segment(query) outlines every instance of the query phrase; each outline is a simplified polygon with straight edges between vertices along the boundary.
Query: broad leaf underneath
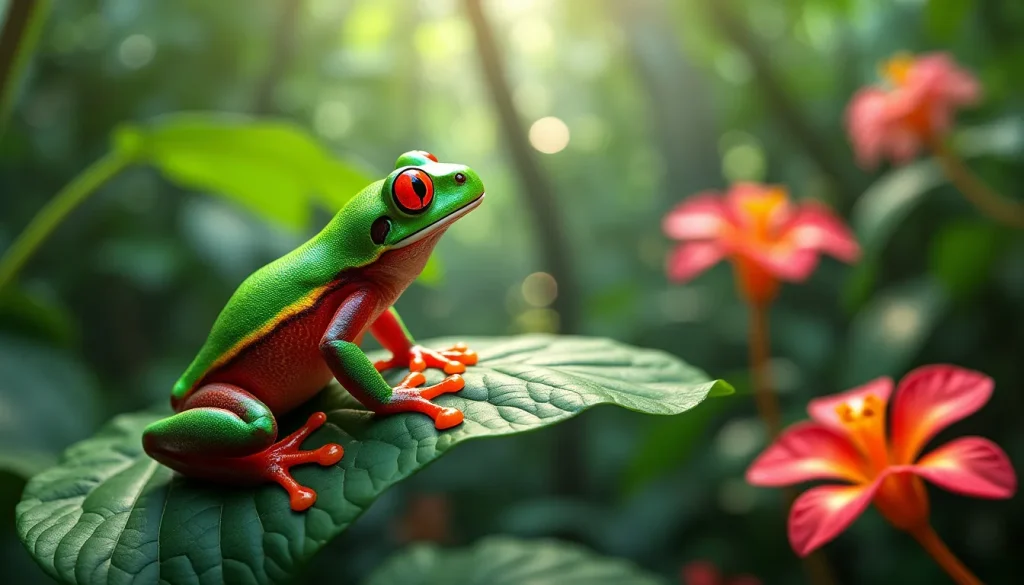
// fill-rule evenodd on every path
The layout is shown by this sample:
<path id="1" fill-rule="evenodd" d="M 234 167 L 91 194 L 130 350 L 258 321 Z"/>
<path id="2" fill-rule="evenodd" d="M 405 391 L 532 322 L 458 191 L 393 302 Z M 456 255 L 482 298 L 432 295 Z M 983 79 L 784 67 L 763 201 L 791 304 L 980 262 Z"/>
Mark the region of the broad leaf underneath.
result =
<path id="1" fill-rule="evenodd" d="M 16 512 L 20 538 L 46 571 L 63 582 L 85 584 L 130 583 L 275 583 L 288 581 L 325 543 L 343 531 L 387 488 L 417 471 L 463 441 L 530 431 L 559 422 L 597 404 L 612 404 L 648 414 L 677 414 L 695 407 L 710 394 L 727 393 L 732 389 L 663 352 L 634 348 L 605 339 L 545 336 L 468 339 L 481 361 L 465 373 L 466 389 L 436 401 L 463 409 L 467 420 L 452 430 L 437 432 L 428 418 L 417 413 L 375 418 L 338 386 L 328 387 L 313 403 L 281 421 L 282 434 L 299 425 L 312 410 L 328 412 L 328 423 L 305 442 L 305 449 L 336 441 L 346 449 L 341 463 L 329 468 L 305 466 L 294 469 L 297 480 L 319 492 L 316 505 L 305 513 L 291 512 L 284 490 L 273 484 L 252 488 L 232 488 L 188 480 L 151 460 L 141 449 L 141 429 L 167 412 L 120 415 L 96 436 L 67 449 L 61 464 L 31 479 Z M 447 347 L 452 340 L 425 341 L 430 347 Z"/>

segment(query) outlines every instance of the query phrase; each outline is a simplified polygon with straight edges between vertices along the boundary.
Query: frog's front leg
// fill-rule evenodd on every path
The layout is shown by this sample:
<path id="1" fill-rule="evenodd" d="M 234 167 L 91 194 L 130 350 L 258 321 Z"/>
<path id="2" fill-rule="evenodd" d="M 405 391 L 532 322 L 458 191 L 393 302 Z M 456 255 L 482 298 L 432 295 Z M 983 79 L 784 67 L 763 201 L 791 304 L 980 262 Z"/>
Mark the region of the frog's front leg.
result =
<path id="1" fill-rule="evenodd" d="M 447 374 L 463 373 L 468 365 L 475 365 L 478 358 L 476 352 L 470 349 L 464 343 L 459 343 L 448 349 L 440 351 L 432 350 L 416 344 L 393 306 L 376 318 L 371 328 L 371 333 L 381 344 L 386 349 L 392 352 L 392 358 L 376 362 L 374 367 L 379 371 L 400 367 L 407 367 L 413 372 L 419 372 L 429 368 L 441 369 Z"/>
<path id="2" fill-rule="evenodd" d="M 143 446 L 147 453 L 157 461 L 188 476 L 227 483 L 256 484 L 272 481 L 279 483 L 289 494 L 292 510 L 299 511 L 307 509 L 316 501 L 316 491 L 298 484 L 289 471 L 291 467 L 306 463 L 317 463 L 323 466 L 335 465 L 343 456 L 342 446 L 330 443 L 314 450 L 300 450 L 301 442 L 327 420 L 323 412 L 314 413 L 301 428 L 276 444 L 277 426 L 273 413 L 257 398 L 237 386 L 216 383 L 206 385 L 191 393 L 179 407 L 179 413 L 148 425 L 143 434 Z"/>
<path id="3" fill-rule="evenodd" d="M 460 375 L 451 375 L 433 386 L 421 387 L 427 380 L 422 372 L 412 371 L 399 385 L 392 388 L 354 341 L 369 327 L 378 307 L 378 300 L 371 291 L 357 291 L 348 297 L 339 308 L 321 341 L 320 348 L 324 359 L 339 382 L 366 407 L 378 414 L 392 414 L 404 412 L 418 412 L 431 416 L 437 429 L 447 429 L 463 422 L 463 413 L 455 408 L 442 407 L 430 401 L 443 393 L 457 392 L 464 387 L 464 381 Z M 376 322 L 370 332 L 377 336 Z M 397 325 L 401 328 L 400 320 Z"/>

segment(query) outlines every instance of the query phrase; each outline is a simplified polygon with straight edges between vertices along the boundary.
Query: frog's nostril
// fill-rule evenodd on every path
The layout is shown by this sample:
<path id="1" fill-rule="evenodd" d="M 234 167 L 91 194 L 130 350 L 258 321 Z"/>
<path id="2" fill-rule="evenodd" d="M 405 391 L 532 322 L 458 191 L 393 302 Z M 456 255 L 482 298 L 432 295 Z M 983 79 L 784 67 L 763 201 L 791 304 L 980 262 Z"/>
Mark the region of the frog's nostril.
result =
<path id="1" fill-rule="evenodd" d="M 463 173 L 456 173 L 455 178 L 456 183 L 460 185 L 464 184 L 466 182 L 467 178 L 465 174 Z"/>

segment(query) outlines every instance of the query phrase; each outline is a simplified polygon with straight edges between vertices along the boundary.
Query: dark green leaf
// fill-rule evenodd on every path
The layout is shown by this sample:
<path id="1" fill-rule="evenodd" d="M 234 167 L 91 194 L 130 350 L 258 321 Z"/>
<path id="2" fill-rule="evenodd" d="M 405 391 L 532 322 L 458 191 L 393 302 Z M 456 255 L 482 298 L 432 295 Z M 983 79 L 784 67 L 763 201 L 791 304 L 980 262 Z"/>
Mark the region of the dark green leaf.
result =
<path id="1" fill-rule="evenodd" d="M 328 424 L 307 441 L 306 448 L 337 441 L 346 449 L 344 459 L 331 469 L 306 466 L 295 471 L 297 479 L 320 493 L 316 505 L 304 514 L 291 512 L 284 492 L 274 484 L 248 490 L 211 486 L 183 480 L 141 453 L 141 429 L 159 415 L 138 414 L 119 417 L 96 437 L 68 449 L 60 466 L 33 477 L 18 508 L 18 532 L 46 571 L 63 581 L 85 585 L 133 580 L 171 584 L 203 582 L 268 583 L 286 580 L 326 542 L 348 527 L 382 492 L 464 441 L 528 431 L 554 424 L 602 403 L 653 414 L 677 414 L 697 406 L 715 387 L 726 387 L 665 353 L 638 349 L 602 339 L 526 335 L 518 338 L 468 340 L 480 353 L 480 364 L 467 370 L 465 390 L 438 398 L 439 403 L 460 407 L 467 415 L 464 425 L 439 433 L 427 418 L 413 413 L 378 419 L 355 405 L 353 399 L 334 385 L 309 407 L 328 412 Z M 306 418 L 301 411 L 281 422 L 284 431 Z M 450 341 L 427 342 L 432 346 L 446 346 Z"/>
<path id="2" fill-rule="evenodd" d="M 365 585 L 663 585 L 664 580 L 644 572 L 627 561 L 602 557 L 580 546 L 551 540 L 528 541 L 506 537 L 490 537 L 466 549 L 445 550 L 431 545 L 416 545 L 394 556 L 375 572 Z"/>
<path id="3" fill-rule="evenodd" d="M 854 317 L 846 347 L 846 356 L 841 379 L 844 389 L 883 375 L 898 377 L 904 373 L 948 307 L 949 301 L 943 287 L 932 279 L 922 278 L 883 290 Z"/>
<path id="4" fill-rule="evenodd" d="M 935 236 L 931 248 L 931 271 L 951 295 L 957 298 L 968 298 L 989 280 L 992 268 L 998 256 L 1003 233 L 999 226 L 983 220 L 963 220 L 946 226 Z"/>
<path id="5" fill-rule="evenodd" d="M 65 346 L 72 344 L 77 338 L 78 332 L 74 324 L 74 319 L 66 307 L 52 300 L 25 290 L 13 284 L 5 287 L 0 292 L 0 327 L 3 331 L 27 337 L 50 344 Z"/>
<path id="6" fill-rule="evenodd" d="M 115 148 L 125 156 L 154 165 L 169 180 L 182 186 L 228 197 L 269 221 L 296 229 L 306 227 L 313 203 L 320 203 L 333 212 L 373 181 L 365 173 L 335 157 L 300 128 L 287 122 L 262 120 L 238 115 L 188 113 L 163 116 L 144 126 L 125 125 L 115 132 Z"/>

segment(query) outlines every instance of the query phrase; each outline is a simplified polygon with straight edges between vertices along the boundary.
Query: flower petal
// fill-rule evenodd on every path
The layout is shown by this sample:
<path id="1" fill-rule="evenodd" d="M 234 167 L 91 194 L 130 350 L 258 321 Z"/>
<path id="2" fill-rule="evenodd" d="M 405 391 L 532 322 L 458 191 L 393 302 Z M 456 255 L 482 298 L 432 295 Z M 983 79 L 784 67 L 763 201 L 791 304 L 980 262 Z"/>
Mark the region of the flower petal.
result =
<path id="1" fill-rule="evenodd" d="M 707 241 L 703 242 L 699 241 L 682 244 L 677 247 L 668 260 L 667 271 L 670 278 L 678 282 L 684 282 L 689 280 L 720 261 L 725 255 L 725 250 L 717 242 Z"/>
<path id="2" fill-rule="evenodd" d="M 979 437 L 965 437 L 953 441 L 935 450 L 921 458 L 916 465 L 912 466 L 913 472 L 947 490 L 966 495 L 981 498 L 1005 499 L 1013 496 L 1017 487 L 1017 479 L 1011 463 L 1003 450 L 989 440 Z"/>
<path id="3" fill-rule="evenodd" d="M 979 410 L 990 398 L 994 385 L 991 378 L 982 373 L 949 365 L 932 365 L 915 369 L 902 379 L 897 389 L 892 412 L 892 448 L 895 464 L 910 464 L 929 440 L 939 431 Z"/>
<path id="4" fill-rule="evenodd" d="M 887 93 L 877 88 L 868 87 L 860 90 L 853 97 L 846 111 L 847 128 L 857 160 L 862 167 L 870 169 L 876 167 L 884 149 L 886 128 L 892 123 L 887 103 Z"/>
<path id="5" fill-rule="evenodd" d="M 787 242 L 764 246 L 749 242 L 736 244 L 737 252 L 741 254 L 773 276 L 779 279 L 794 282 L 800 282 L 806 280 L 818 265 L 818 254 L 816 250 L 797 247 Z"/>
<path id="6" fill-rule="evenodd" d="M 862 484 L 851 486 L 820 486 L 807 491 L 797 498 L 791 509 L 788 522 L 788 533 L 791 546 L 798 555 L 803 557 L 833 539 L 844 530 L 866 509 L 881 482 L 877 480 L 869 484 Z"/>
<path id="7" fill-rule="evenodd" d="M 817 423 L 803 422 L 792 426 L 784 431 L 775 442 L 759 455 L 747 470 L 746 479 L 752 485 L 776 487 L 790 485 L 814 479 L 843 479 L 859 483 L 867 482 L 866 462 L 858 450 L 844 435 Z"/>
<path id="8" fill-rule="evenodd" d="M 709 192 L 696 195 L 682 202 L 666 215 L 662 223 L 663 232 L 669 237 L 678 240 L 711 239 L 717 237 L 728 222 L 722 199 L 718 194 Z"/>
<path id="9" fill-rule="evenodd" d="M 823 251 L 845 262 L 855 262 L 860 254 L 860 247 L 849 228 L 825 206 L 814 202 L 808 202 L 803 204 L 788 226 L 785 238 L 798 247 Z"/>
<path id="10" fill-rule="evenodd" d="M 843 404 L 849 404 L 853 405 L 864 400 L 869 395 L 873 395 L 880 400 L 883 406 L 887 404 L 894 385 L 893 380 L 887 377 L 881 377 L 855 388 L 842 393 L 823 397 L 811 400 L 808 405 L 808 412 L 812 419 L 834 429 L 842 431 L 844 428 L 836 409 Z"/>
<path id="11" fill-rule="evenodd" d="M 707 561 L 693 561 L 683 567 L 681 572 L 682 576 L 682 581 L 684 585 L 720 585 L 721 581 L 721 574 L 715 565 Z"/>

